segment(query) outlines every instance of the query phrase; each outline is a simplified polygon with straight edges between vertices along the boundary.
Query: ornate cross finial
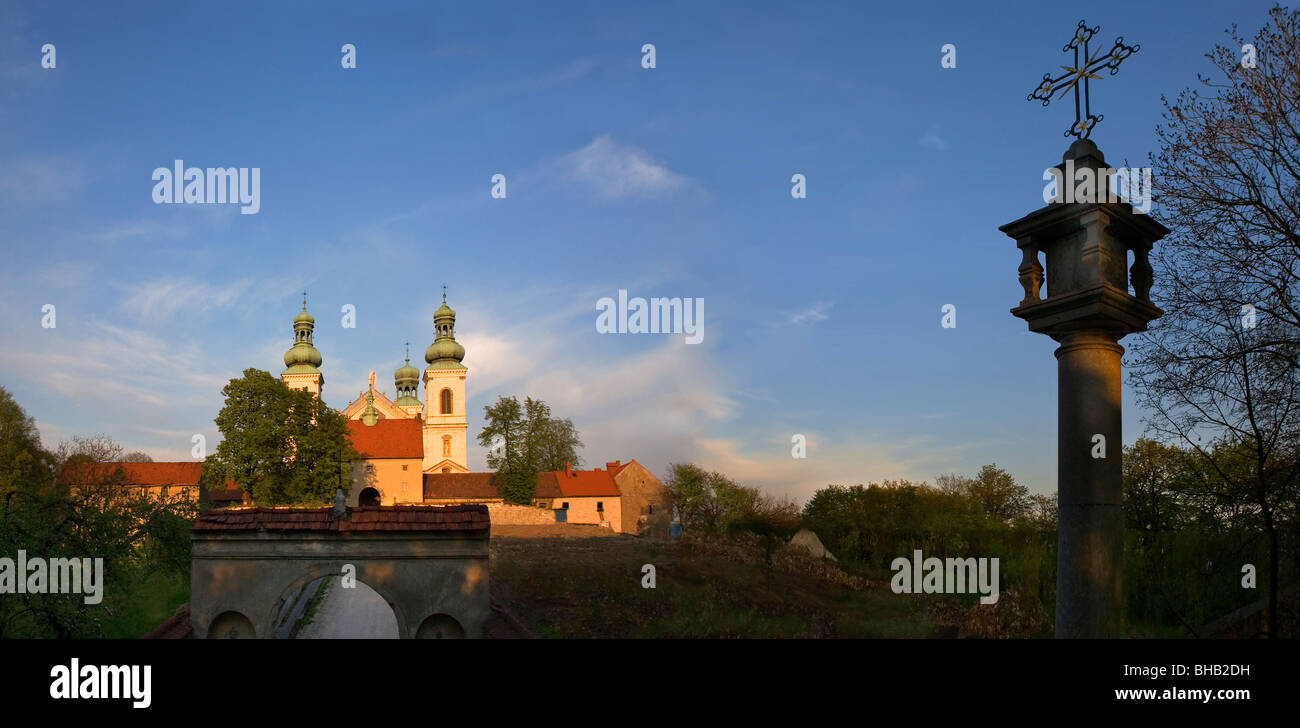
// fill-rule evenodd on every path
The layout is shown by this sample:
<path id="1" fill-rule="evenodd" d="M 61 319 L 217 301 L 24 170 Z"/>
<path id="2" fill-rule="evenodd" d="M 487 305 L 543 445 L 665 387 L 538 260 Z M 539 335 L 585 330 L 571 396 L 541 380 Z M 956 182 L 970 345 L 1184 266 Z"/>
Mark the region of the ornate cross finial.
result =
<path id="1" fill-rule="evenodd" d="M 306 307 L 307 293 L 305 290 L 303 293 L 303 310 L 306 311 Z"/>
<path id="2" fill-rule="evenodd" d="M 405 358 L 407 364 L 409 364 L 409 341 L 405 342 L 406 349 L 406 353 Z"/>
<path id="3" fill-rule="evenodd" d="M 442 287 L 443 291 L 442 296 L 442 300 L 445 305 L 446 301 L 446 290 L 447 286 L 444 284 Z"/>
<path id="4" fill-rule="evenodd" d="M 1041 84 L 1028 96 L 1026 100 L 1041 100 L 1044 106 L 1048 105 L 1057 91 L 1061 91 L 1060 99 L 1072 88 L 1074 95 L 1076 118 L 1074 124 L 1065 132 L 1065 136 L 1073 135 L 1080 139 L 1088 138 L 1094 126 L 1103 119 L 1103 115 L 1093 115 L 1090 110 L 1089 79 L 1101 79 L 1096 73 L 1105 68 L 1110 69 L 1110 75 L 1117 74 L 1121 61 L 1141 49 L 1138 45 L 1130 46 L 1124 45 L 1122 36 L 1117 38 L 1109 52 L 1104 55 L 1089 53 L 1089 42 L 1099 30 L 1099 26 L 1088 28 L 1085 22 L 1081 20 L 1072 39 L 1062 48 L 1063 52 L 1074 51 L 1074 66 L 1060 66 L 1066 72 L 1054 78 L 1049 74 L 1044 74 Z M 1082 81 L 1082 109 L 1080 102 L 1080 81 Z M 1082 50 L 1082 63 L 1080 56 Z"/>

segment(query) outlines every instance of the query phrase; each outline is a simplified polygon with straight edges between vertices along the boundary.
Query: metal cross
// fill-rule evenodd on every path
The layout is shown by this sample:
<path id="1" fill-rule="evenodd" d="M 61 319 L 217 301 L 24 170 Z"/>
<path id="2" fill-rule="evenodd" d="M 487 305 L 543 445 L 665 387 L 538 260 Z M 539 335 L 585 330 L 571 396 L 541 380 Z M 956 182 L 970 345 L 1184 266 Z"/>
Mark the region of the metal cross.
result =
<path id="1" fill-rule="evenodd" d="M 1063 98 L 1068 91 L 1073 90 L 1075 103 L 1076 121 L 1063 135 L 1084 139 L 1088 138 L 1094 126 L 1103 119 L 1103 115 L 1093 115 L 1090 110 L 1089 79 L 1101 79 L 1096 73 L 1108 67 L 1111 76 L 1116 74 L 1122 61 L 1140 49 L 1138 45 L 1130 46 L 1124 45 L 1122 36 L 1117 38 L 1109 52 L 1104 55 L 1089 53 L 1089 42 L 1099 30 L 1099 26 L 1088 28 L 1085 22 L 1081 20 L 1072 39 L 1062 48 L 1063 52 L 1074 51 L 1074 66 L 1060 66 L 1066 72 L 1055 78 L 1045 73 L 1039 86 L 1028 96 L 1026 100 L 1041 100 L 1044 106 L 1048 105 L 1057 91 L 1061 92 L 1057 99 Z M 1082 109 L 1080 103 L 1080 85 L 1082 85 Z M 1081 64 L 1080 49 L 1083 60 Z"/>

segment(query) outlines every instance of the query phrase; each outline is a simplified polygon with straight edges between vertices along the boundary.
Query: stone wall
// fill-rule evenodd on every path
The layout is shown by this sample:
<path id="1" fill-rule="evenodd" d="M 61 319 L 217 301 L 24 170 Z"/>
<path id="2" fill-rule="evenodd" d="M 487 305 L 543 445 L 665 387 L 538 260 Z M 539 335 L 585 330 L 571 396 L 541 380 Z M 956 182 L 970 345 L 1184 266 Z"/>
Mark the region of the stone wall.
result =
<path id="1" fill-rule="evenodd" d="M 639 463 L 633 460 L 620 468 L 614 478 L 621 495 L 621 532 L 663 538 L 668 538 L 671 513 L 671 497 L 661 481 Z M 617 463 L 607 463 L 607 467 L 619 465 Z"/>
<path id="2" fill-rule="evenodd" d="M 556 522 L 553 510 L 529 506 L 504 503 L 488 503 L 487 505 L 492 525 L 537 525 L 552 524 Z"/>

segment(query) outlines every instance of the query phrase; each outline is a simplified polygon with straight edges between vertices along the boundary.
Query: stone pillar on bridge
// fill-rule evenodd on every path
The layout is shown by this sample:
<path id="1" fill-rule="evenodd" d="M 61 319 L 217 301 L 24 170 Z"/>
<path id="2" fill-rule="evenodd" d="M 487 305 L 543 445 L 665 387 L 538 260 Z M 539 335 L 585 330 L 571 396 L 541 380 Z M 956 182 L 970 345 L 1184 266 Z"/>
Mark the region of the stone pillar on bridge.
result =
<path id="1" fill-rule="evenodd" d="M 1121 597 L 1123 530 L 1122 494 L 1121 337 L 1145 330 L 1149 322 L 1163 314 L 1149 299 L 1153 273 L 1147 257 L 1154 243 L 1169 232 L 1165 227 L 1108 194 L 1112 185 L 1102 153 L 1090 139 L 1074 141 L 1062 160 L 1060 181 L 1073 191 L 1079 170 L 1088 168 L 1096 182 L 1095 202 L 1054 202 L 998 229 L 1014 239 L 1023 254 L 1019 272 L 1025 298 L 1010 313 L 1027 321 L 1030 331 L 1045 334 L 1058 342 L 1058 482 L 1059 518 L 1056 625 L 1057 638 L 1104 638 L 1120 636 L 1122 622 Z M 1046 281 L 1046 297 L 1040 294 Z"/>

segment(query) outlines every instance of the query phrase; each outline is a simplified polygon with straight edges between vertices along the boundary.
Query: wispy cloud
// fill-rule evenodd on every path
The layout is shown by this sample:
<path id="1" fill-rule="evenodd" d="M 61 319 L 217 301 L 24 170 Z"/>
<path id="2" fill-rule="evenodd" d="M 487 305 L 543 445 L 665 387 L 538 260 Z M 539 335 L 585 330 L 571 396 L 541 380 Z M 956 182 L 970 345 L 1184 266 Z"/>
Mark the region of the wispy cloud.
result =
<path id="1" fill-rule="evenodd" d="M 812 306 L 801 311 L 793 312 L 787 314 L 787 322 L 794 325 L 801 325 L 810 324 L 826 320 L 829 317 L 827 312 L 833 305 L 829 302 L 817 302 Z"/>
<path id="2" fill-rule="evenodd" d="M 156 279 L 135 284 L 127 288 L 126 297 L 119 306 L 121 311 L 141 321 L 159 321 L 168 319 L 183 311 L 190 316 L 223 309 L 240 308 L 247 310 L 265 310 L 267 305 L 284 300 L 286 292 L 294 290 L 301 281 L 295 278 L 238 279 L 222 283 L 209 283 L 185 277 Z"/>
<path id="3" fill-rule="evenodd" d="M 670 170 L 665 164 L 655 160 L 643 150 L 637 147 L 616 142 L 608 135 L 601 135 L 586 146 L 563 156 L 559 161 L 562 172 L 569 178 L 588 186 L 600 197 L 607 200 L 615 200 L 633 197 L 653 197 L 679 190 L 687 184 L 687 178 Z"/>

